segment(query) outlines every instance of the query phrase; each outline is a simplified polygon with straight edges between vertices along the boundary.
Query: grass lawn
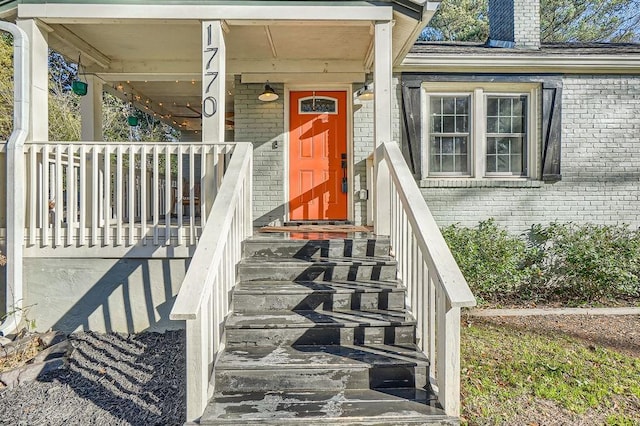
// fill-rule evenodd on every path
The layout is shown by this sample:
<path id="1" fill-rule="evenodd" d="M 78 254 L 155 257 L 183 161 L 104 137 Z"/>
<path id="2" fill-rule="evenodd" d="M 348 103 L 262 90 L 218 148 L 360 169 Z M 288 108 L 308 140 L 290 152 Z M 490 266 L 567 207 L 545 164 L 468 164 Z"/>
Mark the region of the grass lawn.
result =
<path id="1" fill-rule="evenodd" d="M 544 333 L 516 329 L 473 318 L 462 331 L 461 377 L 462 383 L 463 424 L 474 425 L 575 425 L 640 425 L 640 358 L 627 355 L 567 337 L 559 333 Z"/>

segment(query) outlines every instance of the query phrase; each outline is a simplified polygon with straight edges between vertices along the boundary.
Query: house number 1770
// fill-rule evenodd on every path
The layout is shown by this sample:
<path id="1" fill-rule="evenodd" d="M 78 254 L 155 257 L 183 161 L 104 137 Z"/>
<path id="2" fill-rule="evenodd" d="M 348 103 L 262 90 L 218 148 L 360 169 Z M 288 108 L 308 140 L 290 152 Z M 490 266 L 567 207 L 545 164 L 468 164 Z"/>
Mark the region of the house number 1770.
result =
<path id="1" fill-rule="evenodd" d="M 214 116 L 217 111 L 217 100 L 215 96 L 209 95 L 212 86 L 218 77 L 218 73 L 217 70 L 213 69 L 212 65 L 218 53 L 219 48 L 213 45 L 213 40 L 212 27 L 210 24 L 207 28 L 207 43 L 204 49 L 203 56 L 206 60 L 204 68 L 204 72 L 205 96 L 203 100 L 203 116 L 207 118 Z"/>

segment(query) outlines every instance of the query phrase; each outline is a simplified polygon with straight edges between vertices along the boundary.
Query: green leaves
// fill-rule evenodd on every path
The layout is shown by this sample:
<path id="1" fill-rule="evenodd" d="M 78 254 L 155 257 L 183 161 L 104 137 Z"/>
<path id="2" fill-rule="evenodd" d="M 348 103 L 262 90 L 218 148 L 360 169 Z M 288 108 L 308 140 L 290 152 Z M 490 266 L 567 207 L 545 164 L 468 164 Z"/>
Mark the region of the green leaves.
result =
<path id="1" fill-rule="evenodd" d="M 573 0 L 541 0 L 541 30 L 543 42 L 592 42 L 596 41 L 619 42 L 626 42 L 638 40 L 637 25 L 640 18 L 640 0 L 588 0 L 577 2 Z"/>
<path id="2" fill-rule="evenodd" d="M 425 31 L 421 36 L 421 40 L 473 41 L 479 41 L 483 42 L 487 39 L 489 32 L 489 28 L 487 14 L 487 0 L 443 0 L 429 25 L 433 31 Z"/>
<path id="3" fill-rule="evenodd" d="M 478 228 L 465 228 L 453 225 L 443 229 L 443 235 L 471 288 L 480 302 L 497 304 L 530 302 L 543 303 L 560 302 L 566 305 L 594 304 L 625 301 L 640 297 L 640 231 L 631 229 L 625 225 L 606 226 L 590 224 L 583 225 L 553 223 L 547 226 L 533 225 L 528 240 L 512 235 L 500 228 L 491 219 L 479 223 Z"/>
<path id="4" fill-rule="evenodd" d="M 546 42 L 630 42 L 639 40 L 640 16 L 640 0 L 541 0 L 541 41 Z M 421 36 L 422 40 L 470 41 L 485 42 L 489 32 L 489 24 L 487 16 L 488 6 L 487 0 L 443 0 L 428 27 Z"/>
<path id="5" fill-rule="evenodd" d="M 485 221 L 480 222 L 477 228 L 466 228 L 452 225 L 442 230 L 443 235 L 449 246 L 460 268 L 476 297 L 482 301 L 497 302 L 504 298 L 517 292 L 531 274 L 528 264 L 531 254 L 524 241 L 497 226 L 492 218 Z"/>

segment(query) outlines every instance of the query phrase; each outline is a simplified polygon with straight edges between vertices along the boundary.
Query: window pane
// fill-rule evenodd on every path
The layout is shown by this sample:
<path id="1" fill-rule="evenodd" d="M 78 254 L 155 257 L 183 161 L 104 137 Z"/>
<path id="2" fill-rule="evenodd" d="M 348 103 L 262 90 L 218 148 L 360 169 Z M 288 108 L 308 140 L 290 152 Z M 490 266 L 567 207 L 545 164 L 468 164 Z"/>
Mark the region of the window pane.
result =
<path id="1" fill-rule="evenodd" d="M 465 175 L 468 171 L 467 156 L 465 155 L 456 155 L 456 171 L 460 173 L 465 173 Z"/>
<path id="2" fill-rule="evenodd" d="M 514 154 L 521 154 L 522 152 L 522 138 L 511 138 L 511 153 Z"/>
<path id="3" fill-rule="evenodd" d="M 456 99 L 456 114 L 463 115 L 469 114 L 468 113 L 469 105 L 469 98 L 467 97 L 459 97 L 457 98 Z"/>
<path id="4" fill-rule="evenodd" d="M 523 166 L 522 157 L 521 155 L 512 155 L 511 158 L 511 169 L 510 171 L 515 174 L 522 174 L 523 170 Z"/>
<path id="5" fill-rule="evenodd" d="M 500 117 L 499 120 L 499 133 L 512 133 L 511 128 L 511 117 Z"/>
<path id="6" fill-rule="evenodd" d="M 487 154 L 496 154 L 496 138 L 487 138 Z"/>
<path id="7" fill-rule="evenodd" d="M 512 127 L 511 132 L 514 133 L 524 133 L 523 129 L 525 128 L 522 117 L 515 116 L 517 117 L 513 117 L 512 123 Z"/>
<path id="8" fill-rule="evenodd" d="M 468 131 L 468 117 L 466 116 L 458 116 L 456 119 L 456 133 L 467 133 Z"/>
<path id="9" fill-rule="evenodd" d="M 498 98 L 499 102 L 499 115 L 502 116 L 510 116 L 512 111 L 512 98 L 507 97 L 509 98 Z"/>
<path id="10" fill-rule="evenodd" d="M 523 111 L 524 99 L 526 98 L 521 97 L 519 98 L 514 98 L 513 100 L 513 104 L 512 115 L 517 117 L 518 116 L 522 116 Z"/>
<path id="11" fill-rule="evenodd" d="M 442 113 L 441 108 L 441 102 L 442 98 L 440 97 L 431 97 L 430 108 L 432 116 L 433 115 L 438 115 Z"/>
<path id="12" fill-rule="evenodd" d="M 489 97 L 487 100 L 487 115 L 495 117 L 498 116 L 498 99 L 494 97 Z"/>
<path id="13" fill-rule="evenodd" d="M 455 131 L 455 116 L 444 116 L 443 119 L 443 127 L 442 132 L 445 133 L 454 133 Z"/>
<path id="14" fill-rule="evenodd" d="M 441 146 L 441 153 L 444 154 L 450 154 L 454 152 L 454 138 L 441 138 L 442 141 Z"/>
<path id="15" fill-rule="evenodd" d="M 442 158 L 442 172 L 453 172 L 455 171 L 453 166 L 454 164 L 453 159 L 454 161 L 454 156 L 450 155 L 443 155 Z"/>
<path id="16" fill-rule="evenodd" d="M 507 156 L 510 152 L 510 139 L 506 138 L 501 138 L 497 140 L 497 148 L 496 150 L 498 154 L 507 154 Z"/>
<path id="17" fill-rule="evenodd" d="M 497 171 L 500 172 L 509 172 L 510 164 L 510 160 L 509 156 L 499 155 L 497 158 Z"/>
<path id="18" fill-rule="evenodd" d="M 488 117 L 487 120 L 487 132 L 490 133 L 499 133 L 499 122 L 497 117 Z"/>
<path id="19" fill-rule="evenodd" d="M 465 154 L 465 156 L 468 151 L 467 150 L 467 138 L 466 138 L 459 137 L 455 138 L 455 153 L 458 154 Z"/>
<path id="20" fill-rule="evenodd" d="M 442 127 L 441 116 L 437 115 L 431 117 L 431 132 L 434 133 L 441 133 L 442 131 Z"/>
<path id="21" fill-rule="evenodd" d="M 299 105 L 299 113 L 337 113 L 337 102 L 335 99 L 319 97 L 312 97 L 310 98 L 301 99 Z"/>
<path id="22" fill-rule="evenodd" d="M 455 114 L 455 110 L 456 98 L 454 97 L 443 97 L 442 99 L 443 104 L 442 111 L 443 114 Z"/>
<path id="23" fill-rule="evenodd" d="M 496 156 L 494 155 L 488 155 L 487 158 L 487 162 L 486 169 L 487 173 L 495 173 L 496 171 Z"/>
<path id="24" fill-rule="evenodd" d="M 432 155 L 430 158 L 430 167 L 429 165 L 430 170 L 437 173 L 437 172 L 441 172 L 441 167 L 440 163 L 441 157 L 440 155 Z"/>

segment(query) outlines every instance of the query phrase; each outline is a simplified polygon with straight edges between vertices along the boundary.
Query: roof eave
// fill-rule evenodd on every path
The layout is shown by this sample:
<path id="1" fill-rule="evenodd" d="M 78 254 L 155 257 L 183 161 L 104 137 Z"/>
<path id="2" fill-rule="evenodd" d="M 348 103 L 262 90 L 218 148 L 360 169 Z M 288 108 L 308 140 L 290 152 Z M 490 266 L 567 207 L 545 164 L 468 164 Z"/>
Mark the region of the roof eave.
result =
<path id="1" fill-rule="evenodd" d="M 490 72 L 505 72 L 516 73 L 547 72 L 573 74 L 596 73 L 600 74 L 615 73 L 636 74 L 640 73 L 640 55 L 564 55 L 560 57 L 554 56 L 528 55 L 508 56 L 482 55 L 422 55 L 409 53 L 395 70 L 399 72 L 450 72 L 454 73 L 469 72 L 481 73 Z"/>
<path id="2" fill-rule="evenodd" d="M 18 1 L 16 0 L 0 0 L 0 19 L 7 21 L 14 21 L 17 15 Z"/>

